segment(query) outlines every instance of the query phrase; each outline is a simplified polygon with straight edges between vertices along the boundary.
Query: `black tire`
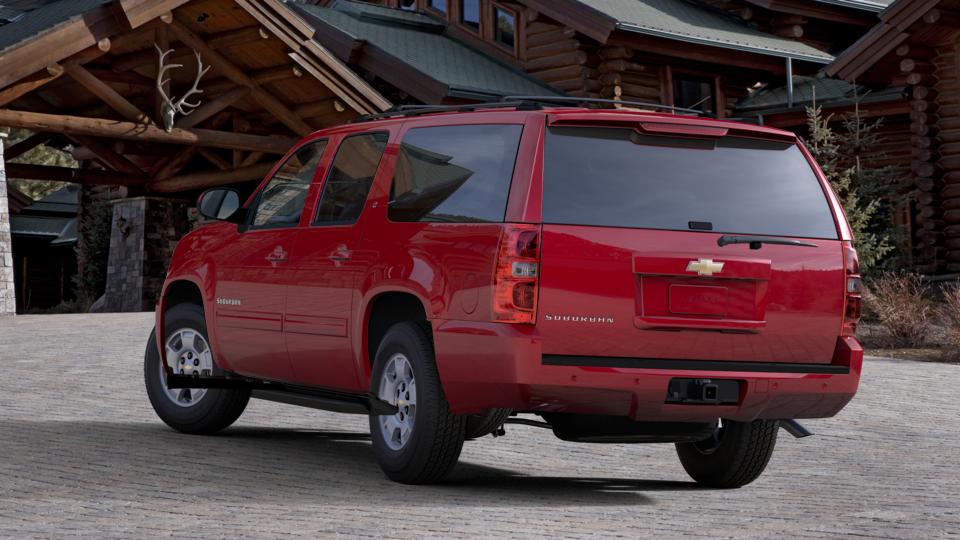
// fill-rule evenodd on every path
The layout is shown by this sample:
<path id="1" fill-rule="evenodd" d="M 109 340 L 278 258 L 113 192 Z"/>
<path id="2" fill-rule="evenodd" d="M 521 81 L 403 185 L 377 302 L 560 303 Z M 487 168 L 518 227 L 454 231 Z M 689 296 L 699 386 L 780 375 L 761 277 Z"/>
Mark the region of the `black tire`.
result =
<path id="1" fill-rule="evenodd" d="M 378 394 L 384 369 L 391 358 L 399 353 L 405 356 L 410 366 L 416 386 L 416 412 L 408 440 L 398 449 L 392 449 L 384 437 L 380 423 L 389 416 L 370 416 L 370 431 L 375 455 L 381 468 L 390 479 L 403 484 L 423 484 L 439 482 L 456 466 L 464 441 L 465 417 L 453 415 L 445 398 L 435 363 L 432 341 L 428 324 L 421 322 L 403 322 L 392 326 L 381 341 L 376 354 L 371 382 L 371 393 Z"/>
<path id="2" fill-rule="evenodd" d="M 693 479 L 703 485 L 715 488 L 738 488 L 750 483 L 759 477 L 766 467 L 773 453 L 779 428 L 779 420 L 756 420 L 751 422 L 725 422 L 716 439 L 695 443 L 676 443 L 677 453 L 684 468 Z"/>
<path id="3" fill-rule="evenodd" d="M 468 440 L 479 438 L 490 434 L 502 426 L 512 413 L 512 409 L 488 409 L 479 414 L 467 416 L 466 421 L 465 438 Z"/>
<path id="4" fill-rule="evenodd" d="M 192 434 L 213 434 L 229 426 L 236 421 L 243 412 L 250 398 L 250 391 L 238 389 L 210 389 L 194 404 L 188 407 L 179 406 L 166 395 L 165 375 L 161 375 L 160 364 L 160 357 L 154 329 L 150 336 L 145 353 L 144 372 L 146 388 L 150 402 L 160 419 L 177 431 Z M 209 341 L 202 307 L 192 304 L 179 304 L 169 309 L 165 315 L 165 335 L 170 336 L 185 328 L 191 328 Z"/>

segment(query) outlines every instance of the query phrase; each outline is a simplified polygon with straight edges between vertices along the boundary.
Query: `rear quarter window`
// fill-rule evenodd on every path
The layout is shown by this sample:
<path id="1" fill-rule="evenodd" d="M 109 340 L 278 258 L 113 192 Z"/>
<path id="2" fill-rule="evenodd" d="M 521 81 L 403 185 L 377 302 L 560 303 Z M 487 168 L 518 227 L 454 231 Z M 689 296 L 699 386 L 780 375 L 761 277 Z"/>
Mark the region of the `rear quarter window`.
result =
<path id="1" fill-rule="evenodd" d="M 800 149 L 794 144 L 746 138 L 694 139 L 643 135 L 632 129 L 613 128 L 553 127 L 548 129 L 545 152 L 543 199 L 543 219 L 545 223 L 674 230 L 691 230 L 692 223 L 708 224 L 714 232 L 833 239 L 839 236 L 826 195 L 816 175 Z"/>
<path id="2" fill-rule="evenodd" d="M 522 129 L 522 125 L 464 125 L 417 128 L 409 130 L 403 138 L 391 188 L 388 214 L 389 220 L 403 222 L 503 222 Z"/>

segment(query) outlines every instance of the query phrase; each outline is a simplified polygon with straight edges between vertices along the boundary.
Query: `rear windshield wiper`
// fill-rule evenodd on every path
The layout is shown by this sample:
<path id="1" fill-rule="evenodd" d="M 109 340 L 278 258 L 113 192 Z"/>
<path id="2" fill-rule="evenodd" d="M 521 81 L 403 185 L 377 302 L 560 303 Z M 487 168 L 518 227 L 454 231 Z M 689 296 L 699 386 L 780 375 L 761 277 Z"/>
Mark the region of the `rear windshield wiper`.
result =
<path id="1" fill-rule="evenodd" d="M 749 244 L 750 249 L 756 250 L 761 248 L 762 244 L 771 244 L 804 247 L 818 247 L 817 244 L 795 240 L 772 237 L 758 236 L 724 235 L 717 240 L 718 246 L 722 247 L 733 244 Z"/>

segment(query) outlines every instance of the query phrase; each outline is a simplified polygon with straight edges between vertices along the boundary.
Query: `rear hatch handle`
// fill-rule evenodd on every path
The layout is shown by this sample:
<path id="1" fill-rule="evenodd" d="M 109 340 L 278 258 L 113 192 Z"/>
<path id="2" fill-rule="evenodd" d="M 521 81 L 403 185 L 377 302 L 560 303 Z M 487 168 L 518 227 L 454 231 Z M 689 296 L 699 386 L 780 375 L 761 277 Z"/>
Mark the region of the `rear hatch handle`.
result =
<path id="1" fill-rule="evenodd" d="M 733 244 L 749 244 L 750 249 L 756 250 L 761 248 L 762 244 L 769 244 L 784 245 L 802 247 L 811 247 L 815 248 L 819 246 L 814 243 L 782 238 L 759 236 L 723 235 L 717 241 L 717 245 L 721 247 Z"/>

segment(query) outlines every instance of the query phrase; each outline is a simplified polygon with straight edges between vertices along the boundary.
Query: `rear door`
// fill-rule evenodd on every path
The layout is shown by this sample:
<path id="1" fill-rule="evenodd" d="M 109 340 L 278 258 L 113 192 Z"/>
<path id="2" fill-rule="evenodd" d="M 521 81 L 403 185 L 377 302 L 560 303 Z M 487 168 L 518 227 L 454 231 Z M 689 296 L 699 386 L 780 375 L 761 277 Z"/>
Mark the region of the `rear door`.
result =
<path id="1" fill-rule="evenodd" d="M 830 363 L 841 324 L 844 280 L 842 246 L 825 190 L 799 147 L 789 142 L 729 136 L 721 129 L 706 129 L 697 135 L 644 127 L 548 127 L 546 132 L 542 206 L 543 226 L 538 326 L 544 336 L 544 354 L 553 355 L 802 363 Z M 810 244 L 816 247 L 772 244 L 717 244 L 721 237 L 736 239 L 758 235 Z"/>
<path id="2" fill-rule="evenodd" d="M 386 131 L 348 135 L 342 139 L 324 180 L 316 186 L 321 191 L 317 208 L 309 223 L 298 235 L 291 262 L 292 279 L 288 288 L 284 321 L 285 340 L 297 381 L 301 383 L 345 390 L 360 389 L 354 357 L 349 323 L 356 296 L 356 284 L 361 273 L 371 261 L 358 249 L 363 229 L 363 210 L 386 147 L 389 136 Z"/>

